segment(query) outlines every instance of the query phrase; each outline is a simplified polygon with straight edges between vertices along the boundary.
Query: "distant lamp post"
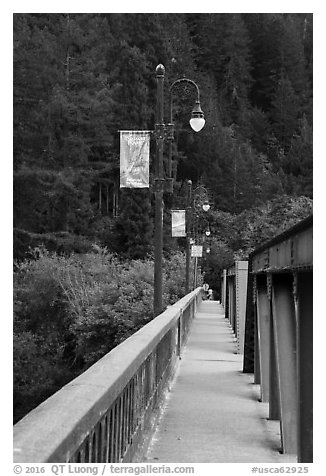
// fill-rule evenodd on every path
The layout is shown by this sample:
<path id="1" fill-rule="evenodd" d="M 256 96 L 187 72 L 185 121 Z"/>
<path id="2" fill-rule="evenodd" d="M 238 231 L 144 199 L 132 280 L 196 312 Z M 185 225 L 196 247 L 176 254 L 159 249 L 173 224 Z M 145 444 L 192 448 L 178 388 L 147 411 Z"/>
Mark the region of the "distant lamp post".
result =
<path id="1" fill-rule="evenodd" d="M 159 315 L 163 310 L 162 296 L 163 292 L 162 277 L 163 237 L 163 195 L 164 191 L 171 193 L 173 192 L 172 163 L 172 145 L 174 129 L 172 118 L 172 93 L 175 86 L 180 83 L 187 83 L 192 85 L 196 88 L 197 94 L 197 98 L 191 115 L 190 124 L 193 130 L 197 132 L 203 128 L 205 123 L 204 115 L 200 105 L 199 89 L 197 85 L 194 81 L 184 78 L 175 81 L 170 87 L 170 115 L 168 124 L 164 123 L 164 87 L 165 67 L 160 63 L 156 68 L 157 90 L 157 99 L 156 122 L 155 126 L 156 146 L 155 183 L 154 189 L 155 199 L 155 223 L 154 246 L 154 316 Z M 165 140 L 169 141 L 168 170 L 168 178 L 164 179 L 163 149 Z"/>
<path id="2" fill-rule="evenodd" d="M 192 181 L 188 179 L 187 186 L 188 187 L 187 194 L 187 199 L 186 222 L 186 274 L 185 293 L 188 294 L 190 290 L 190 248 L 194 243 L 194 239 L 190 237 L 190 224 L 192 216 Z"/>
<path id="3" fill-rule="evenodd" d="M 207 199 L 203 198 L 208 195 L 207 189 L 201 185 L 197 186 L 193 192 L 192 187 L 192 181 L 188 179 L 187 185 L 188 189 L 187 196 L 187 204 L 186 227 L 186 290 L 186 295 L 190 290 L 190 267 L 191 245 L 195 243 L 194 239 L 190 237 L 190 226 L 192 222 L 195 210 L 198 212 L 198 208 L 200 208 L 206 213 L 210 209 L 210 205 Z M 205 232 L 206 236 L 210 236 L 211 233 L 209 228 L 209 226 Z M 204 199 L 203 203 L 200 202 Z"/>

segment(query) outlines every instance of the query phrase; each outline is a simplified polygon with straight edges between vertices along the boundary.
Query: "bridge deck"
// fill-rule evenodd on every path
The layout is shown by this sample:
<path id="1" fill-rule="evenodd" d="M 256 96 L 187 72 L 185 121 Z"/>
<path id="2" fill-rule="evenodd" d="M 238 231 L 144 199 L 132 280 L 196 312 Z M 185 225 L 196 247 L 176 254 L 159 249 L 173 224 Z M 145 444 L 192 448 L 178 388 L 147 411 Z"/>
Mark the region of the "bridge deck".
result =
<path id="1" fill-rule="evenodd" d="M 199 308 L 193 323 L 191 332 L 172 386 L 161 412 L 158 424 L 153 437 L 142 458 L 143 462 L 177 463 L 181 462 L 206 463 L 235 463 L 278 462 L 283 463 L 296 461 L 295 455 L 283 455 L 279 454 L 280 444 L 280 422 L 268 420 L 268 404 L 259 402 L 259 386 L 254 384 L 252 374 L 242 374 L 242 355 L 236 354 L 236 346 L 232 332 L 224 315 L 222 306 L 213 301 L 204 301 Z"/>

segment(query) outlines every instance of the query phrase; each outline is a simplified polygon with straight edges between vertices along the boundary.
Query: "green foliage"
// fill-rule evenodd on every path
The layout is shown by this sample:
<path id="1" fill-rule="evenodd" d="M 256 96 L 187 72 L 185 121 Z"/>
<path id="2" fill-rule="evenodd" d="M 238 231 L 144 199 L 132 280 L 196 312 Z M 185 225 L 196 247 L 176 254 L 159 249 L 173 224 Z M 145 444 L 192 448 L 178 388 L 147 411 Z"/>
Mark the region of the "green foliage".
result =
<path id="1" fill-rule="evenodd" d="M 152 250 L 153 224 L 153 218 L 151 215 L 151 204 L 148 190 L 136 189 L 134 190 L 125 190 L 122 194 L 122 203 L 121 212 L 117 221 L 116 229 L 120 245 L 120 250 L 122 255 L 128 258 L 137 259 L 145 258 Z"/>
<path id="2" fill-rule="evenodd" d="M 163 287 L 164 291 L 163 298 L 163 305 L 166 306 L 174 303 L 185 295 L 185 280 L 186 276 L 185 257 L 184 253 L 179 251 L 172 254 L 167 258 L 165 257 L 163 261 L 163 278 L 164 276 Z"/>
<path id="3" fill-rule="evenodd" d="M 209 219 L 211 235 L 207 241 L 211 251 L 210 254 L 206 254 L 203 261 L 203 268 L 204 278 L 215 291 L 215 295 L 219 297 L 220 291 L 221 276 L 223 269 L 227 268 L 236 260 L 247 260 L 250 252 L 268 240 L 288 229 L 312 213 L 312 200 L 307 197 L 303 196 L 296 198 L 287 195 L 283 195 L 266 203 L 258 207 L 243 211 L 239 214 L 231 214 L 226 212 L 210 210 L 209 215 Z"/>
<path id="4" fill-rule="evenodd" d="M 307 197 L 303 196 L 295 198 L 287 195 L 283 195 L 268 202 L 258 207 L 246 210 L 237 215 L 220 212 L 215 212 L 211 228 L 214 236 L 226 243 L 233 252 L 235 259 L 247 259 L 250 252 L 264 242 L 281 233 L 308 216 L 312 213 L 312 200 Z"/>
<path id="5" fill-rule="evenodd" d="M 153 129 L 155 122 L 156 90 L 155 67 L 160 61 L 166 66 L 165 94 L 165 118 L 168 112 L 168 92 L 173 81 L 185 76 L 199 84 L 206 126 L 198 135 L 191 131 L 188 121 L 196 96 L 195 88 L 180 85 L 173 96 L 173 121 L 175 125 L 174 157 L 177 162 L 178 181 L 192 179 L 194 184 L 200 181 L 210 189 L 214 205 L 225 212 L 236 213 L 259 206 L 280 194 L 312 196 L 312 14 L 172 14 L 14 14 L 14 226 L 28 232 L 43 234 L 62 232 L 88 236 L 129 258 L 145 257 L 152 250 L 152 238 L 150 225 L 153 208 L 150 197 L 142 203 L 138 193 L 131 192 L 126 200 L 118 191 L 119 147 L 119 129 Z M 113 202 L 117 197 L 120 205 L 121 218 L 116 228 L 109 222 L 107 230 L 97 226 L 102 215 L 112 217 Z M 107 187 L 104 206 L 99 204 L 99 181 Z M 165 251 L 173 249 L 172 242 L 166 242 Z M 175 187 L 175 203 L 180 198 Z M 144 234 L 144 244 L 138 239 Z M 119 238 L 114 240 L 112 229 Z"/>
<path id="6" fill-rule="evenodd" d="M 287 76 L 282 74 L 274 94 L 273 96 L 271 116 L 274 123 L 274 132 L 282 148 L 284 149 L 288 148 L 298 123 L 299 105 L 291 82 Z"/>
<path id="7" fill-rule="evenodd" d="M 305 196 L 295 198 L 290 196 L 285 195 L 274 199 L 262 206 L 249 212 L 245 211 L 239 218 L 239 225 L 241 228 L 243 216 L 245 219 L 246 232 L 242 234 L 243 243 L 246 243 L 247 253 L 267 240 L 293 226 L 303 219 L 312 214 L 313 208 L 312 200 Z"/>
<path id="8" fill-rule="evenodd" d="M 304 193 L 305 196 L 312 198 L 313 192 L 313 165 L 312 161 L 313 153 L 313 145 L 312 128 L 309 124 L 305 115 L 301 121 L 300 119 L 300 128 L 296 134 L 292 137 L 290 149 L 288 155 L 283 158 L 282 168 L 285 173 L 284 182 L 285 180 L 287 193 L 291 195 L 298 195 L 300 191 Z"/>
<path id="9" fill-rule="evenodd" d="M 17 263 L 14 275 L 14 363 L 15 419 L 19 418 L 37 404 L 79 373 L 83 371 L 153 318 L 153 263 L 150 259 L 140 260 L 122 261 L 102 248 L 95 246 L 93 252 L 85 254 L 65 256 L 49 252 L 43 248 L 34 249 L 31 259 Z M 178 253 L 164 260 L 164 305 L 166 306 L 181 298 L 184 293 L 185 275 L 184 254 Z"/>
<path id="10" fill-rule="evenodd" d="M 36 233 L 40 233 L 64 231 L 81 234 L 87 234 L 87 225 L 94 216 L 93 210 L 87 196 L 90 186 L 87 180 L 87 175 L 69 170 L 59 172 L 48 170 L 28 168 L 24 166 L 19 171 L 14 173 L 14 226 Z"/>
<path id="11" fill-rule="evenodd" d="M 73 378 L 73 372 L 67 367 L 62 364 L 62 348 L 59 341 L 54 339 L 51 340 L 51 336 L 41 336 L 28 331 L 14 332 L 13 341 L 13 350 L 14 354 L 13 369 L 14 399 L 13 397 L 14 415 L 14 422 L 17 421 L 56 391 L 59 387 L 63 385 Z"/>
<path id="12" fill-rule="evenodd" d="M 203 261 L 203 265 L 202 270 L 205 282 L 209 284 L 210 288 L 215 291 L 216 299 L 220 299 L 221 277 L 222 271 L 232 265 L 234 261 L 234 252 L 225 242 L 220 240 L 214 237 L 209 245 L 210 249 L 210 253 L 206 255 Z"/>
<path id="13" fill-rule="evenodd" d="M 39 234 L 37 233 L 32 233 L 18 228 L 14 228 L 13 233 L 13 241 L 14 245 L 13 250 L 13 254 L 14 260 L 22 261 L 25 258 L 30 258 L 33 254 L 32 249 L 43 246 L 48 250 L 56 252 L 60 254 L 85 253 L 92 250 L 92 245 L 89 239 L 82 235 L 76 235 L 68 232 L 46 233 Z"/>
<path id="14" fill-rule="evenodd" d="M 214 289 L 218 289 L 219 272 L 235 258 L 246 258 L 252 249 L 312 212 L 312 14 L 186 14 L 182 13 L 148 14 L 14 14 L 14 256 L 17 261 L 15 269 L 15 410 L 18 417 L 77 373 L 82 371 L 152 318 L 153 284 L 153 217 L 152 182 L 149 190 L 119 190 L 119 129 L 154 129 L 156 97 L 155 66 L 162 62 L 166 68 L 164 110 L 167 119 L 169 86 L 184 75 L 198 83 L 206 124 L 199 135 L 190 130 L 188 121 L 196 96 L 195 88 L 180 86 L 173 97 L 173 120 L 175 127 L 173 154 L 178 169 L 173 198 L 164 195 L 164 306 L 183 296 L 185 281 L 184 242 L 170 238 L 170 207 L 186 208 L 185 181 L 192 178 L 194 188 L 199 183 L 208 187 L 211 205 L 208 217 L 212 233 L 211 254 L 206 260 L 205 271 Z M 151 159 L 151 181 L 154 163 Z"/>

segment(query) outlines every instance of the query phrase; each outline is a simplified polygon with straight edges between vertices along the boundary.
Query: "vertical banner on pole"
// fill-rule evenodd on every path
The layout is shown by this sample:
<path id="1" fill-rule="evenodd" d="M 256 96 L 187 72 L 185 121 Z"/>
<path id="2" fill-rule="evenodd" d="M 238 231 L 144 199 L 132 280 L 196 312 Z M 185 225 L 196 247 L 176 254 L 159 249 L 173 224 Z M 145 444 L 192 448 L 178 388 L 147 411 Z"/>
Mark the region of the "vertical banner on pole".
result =
<path id="1" fill-rule="evenodd" d="M 120 188 L 149 188 L 149 155 L 150 131 L 120 131 Z"/>
<path id="2" fill-rule="evenodd" d="M 186 227 L 185 210 L 171 210 L 172 216 L 172 237 L 185 237 L 186 235 Z"/>

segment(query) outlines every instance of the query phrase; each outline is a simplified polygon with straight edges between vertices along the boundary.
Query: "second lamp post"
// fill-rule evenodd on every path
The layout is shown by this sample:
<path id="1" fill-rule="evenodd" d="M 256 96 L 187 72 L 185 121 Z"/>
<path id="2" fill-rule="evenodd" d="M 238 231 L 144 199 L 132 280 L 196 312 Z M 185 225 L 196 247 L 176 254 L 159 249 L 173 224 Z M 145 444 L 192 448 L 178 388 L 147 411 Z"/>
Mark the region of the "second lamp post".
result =
<path id="1" fill-rule="evenodd" d="M 172 146 L 173 134 L 172 111 L 172 94 L 174 86 L 182 82 L 185 82 L 195 86 L 197 93 L 197 98 L 191 115 L 190 124 L 193 130 L 197 132 L 201 130 L 205 123 L 204 115 L 200 107 L 199 90 L 198 86 L 191 80 L 184 78 L 179 79 L 172 84 L 170 88 L 170 122 L 166 125 L 164 122 L 164 85 L 165 69 L 163 65 L 159 64 L 156 68 L 157 90 L 157 99 L 156 122 L 155 126 L 156 146 L 155 181 L 154 191 L 155 197 L 155 213 L 154 256 L 154 316 L 160 314 L 163 310 L 162 298 L 163 294 L 162 267 L 163 245 L 163 210 L 164 176 L 163 155 L 164 141 L 169 139 L 169 156 L 168 167 L 169 191 L 172 192 Z"/>
<path id="2" fill-rule="evenodd" d="M 194 244 L 198 236 L 198 229 L 196 233 L 196 228 L 193 222 L 194 216 L 199 210 L 195 209 L 199 207 L 206 213 L 210 209 L 210 205 L 207 198 L 208 194 L 206 188 L 201 185 L 197 186 L 193 192 L 192 185 L 192 181 L 188 179 L 187 186 L 187 199 L 186 222 L 186 281 L 185 285 L 186 291 L 186 295 L 190 290 L 190 270 L 191 244 Z M 210 234 L 209 226 L 207 226 L 206 231 L 206 236 L 209 236 Z M 201 195 L 199 204 L 196 202 L 197 198 L 197 195 Z M 191 238 L 191 228 L 193 228 L 193 235 Z M 197 263 L 194 265 L 197 266 Z"/>

